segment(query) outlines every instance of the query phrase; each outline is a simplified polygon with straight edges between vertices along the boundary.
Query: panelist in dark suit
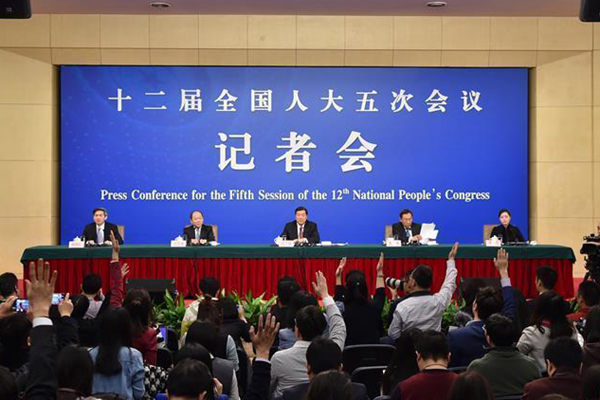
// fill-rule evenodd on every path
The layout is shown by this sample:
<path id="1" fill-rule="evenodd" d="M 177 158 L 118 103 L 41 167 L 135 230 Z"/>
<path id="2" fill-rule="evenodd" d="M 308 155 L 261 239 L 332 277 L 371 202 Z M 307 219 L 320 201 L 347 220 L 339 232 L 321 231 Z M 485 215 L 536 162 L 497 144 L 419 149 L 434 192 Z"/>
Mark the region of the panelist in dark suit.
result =
<path id="1" fill-rule="evenodd" d="M 82 235 L 87 246 L 92 244 L 101 245 L 111 245 L 110 238 L 110 232 L 113 232 L 115 237 L 120 244 L 123 244 L 123 240 L 118 230 L 117 226 L 106 221 L 108 215 L 106 209 L 98 207 L 93 210 L 93 222 L 85 226 Z"/>
<path id="2" fill-rule="evenodd" d="M 280 236 L 283 237 L 285 236 L 287 240 L 294 240 L 297 244 L 304 243 L 316 244 L 320 242 L 320 237 L 316 223 L 307 220 L 308 210 L 304 207 L 301 206 L 296 208 L 295 213 L 295 220 L 286 224 L 282 233 Z"/>
<path id="3" fill-rule="evenodd" d="M 412 211 L 408 209 L 405 209 L 400 212 L 400 222 L 396 223 L 392 225 L 392 232 L 393 236 L 404 243 L 419 242 L 422 238 L 420 234 L 421 228 L 420 224 L 413 223 L 413 215 Z"/>
<path id="4" fill-rule="evenodd" d="M 502 238 L 502 243 L 521 242 L 525 242 L 523 235 L 517 227 L 510 224 L 511 219 L 511 215 L 508 209 L 501 209 L 498 214 L 501 224 L 493 228 L 490 237 L 496 236 Z"/>
<path id="5" fill-rule="evenodd" d="M 214 233 L 212 226 L 203 224 L 204 219 L 202 212 L 198 210 L 194 210 L 190 215 L 190 219 L 191 225 L 186 226 L 183 231 L 183 233 L 187 238 L 188 245 L 205 245 L 209 243 L 207 242 L 215 241 Z"/>

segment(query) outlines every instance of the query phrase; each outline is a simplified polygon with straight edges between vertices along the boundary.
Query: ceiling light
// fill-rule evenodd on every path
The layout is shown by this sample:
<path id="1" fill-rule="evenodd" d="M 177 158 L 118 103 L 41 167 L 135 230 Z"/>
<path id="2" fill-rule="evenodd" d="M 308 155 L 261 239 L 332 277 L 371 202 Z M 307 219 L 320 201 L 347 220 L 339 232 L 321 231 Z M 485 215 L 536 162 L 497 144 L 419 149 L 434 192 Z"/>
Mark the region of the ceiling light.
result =
<path id="1" fill-rule="evenodd" d="M 151 7 L 159 9 L 163 9 L 170 8 L 171 6 L 171 4 L 167 2 L 155 1 L 156 2 L 151 2 L 150 5 Z"/>
<path id="2" fill-rule="evenodd" d="M 448 4 L 444 1 L 430 1 L 425 4 L 429 7 L 436 8 L 440 7 L 444 7 Z"/>

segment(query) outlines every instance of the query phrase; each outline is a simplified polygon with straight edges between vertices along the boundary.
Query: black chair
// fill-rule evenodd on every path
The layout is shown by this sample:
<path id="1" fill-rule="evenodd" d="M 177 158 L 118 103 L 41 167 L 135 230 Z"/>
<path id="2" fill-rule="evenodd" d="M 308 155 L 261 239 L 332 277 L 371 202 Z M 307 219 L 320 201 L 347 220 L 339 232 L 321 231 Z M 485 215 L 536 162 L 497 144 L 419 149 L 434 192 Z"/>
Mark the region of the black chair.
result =
<path id="1" fill-rule="evenodd" d="M 158 348 L 157 351 L 157 366 L 162 368 L 166 370 L 170 369 L 173 363 L 173 355 L 171 351 L 169 349 L 165 348 Z"/>
<path id="2" fill-rule="evenodd" d="M 167 334 L 167 338 L 165 338 L 166 342 L 166 346 L 171 352 L 173 354 L 177 353 L 179 346 L 178 338 L 177 334 L 172 328 L 168 327 L 167 328 L 166 330 Z"/>
<path id="3" fill-rule="evenodd" d="M 522 398 L 523 394 L 510 394 L 512 395 L 499 396 L 495 397 L 495 400 L 519 400 Z"/>
<path id="4" fill-rule="evenodd" d="M 345 371 L 350 374 L 357 368 L 362 367 L 388 365 L 395 350 L 395 347 L 391 345 L 381 344 L 370 344 L 366 345 L 354 345 L 345 347 L 343 351 L 343 366 Z"/>
<path id="5" fill-rule="evenodd" d="M 388 365 L 381 365 L 375 366 L 361 367 L 357 368 L 352 372 L 351 377 L 352 382 L 361 383 L 365 385 L 367 389 L 367 393 L 370 399 L 373 399 L 380 395 L 383 374 Z"/>

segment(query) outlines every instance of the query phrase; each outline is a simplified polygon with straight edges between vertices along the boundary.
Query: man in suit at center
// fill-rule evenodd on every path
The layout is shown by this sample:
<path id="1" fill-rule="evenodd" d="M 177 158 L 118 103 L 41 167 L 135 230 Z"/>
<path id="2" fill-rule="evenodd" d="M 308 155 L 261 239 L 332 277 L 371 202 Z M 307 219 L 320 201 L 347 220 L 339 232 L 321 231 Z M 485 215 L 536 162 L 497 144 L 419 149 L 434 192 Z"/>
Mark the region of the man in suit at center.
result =
<path id="1" fill-rule="evenodd" d="M 93 210 L 93 222 L 85 226 L 82 235 L 84 238 L 86 245 L 112 245 L 110 238 L 110 233 L 112 232 L 119 244 L 123 244 L 123 240 L 118 230 L 117 226 L 106 221 L 108 216 L 106 209 L 100 207 Z"/>
<path id="2" fill-rule="evenodd" d="M 342 371 L 342 352 L 338 345 L 330 339 L 320 338 L 315 338 L 310 344 L 306 352 L 306 367 L 309 380 L 311 380 L 317 375 L 322 372 L 333 370 Z M 304 399 L 310 385 L 310 381 L 308 382 L 299 384 L 283 391 L 282 395 L 274 400 L 300 400 Z M 351 383 L 351 389 L 354 400 L 369 400 L 365 385 L 358 383 Z"/>
<path id="3" fill-rule="evenodd" d="M 214 234 L 212 226 L 203 224 L 204 219 L 202 212 L 198 210 L 193 210 L 190 215 L 190 219 L 191 225 L 185 226 L 183 233 L 187 238 L 188 245 L 205 245 L 210 242 L 215 240 Z"/>
<path id="4" fill-rule="evenodd" d="M 301 244 L 305 243 L 314 244 L 320 242 L 320 238 L 316 223 L 312 222 L 307 219 L 308 212 L 305 207 L 300 206 L 295 209 L 295 220 L 286 224 L 282 233 L 280 236 L 285 236 L 287 240 L 292 240 L 297 244 Z"/>
<path id="5" fill-rule="evenodd" d="M 392 229 L 393 237 L 396 238 L 404 243 L 412 243 L 419 242 L 422 238 L 420 234 L 421 228 L 420 224 L 413 223 L 413 215 L 412 211 L 408 209 L 405 209 L 400 212 L 400 222 L 396 223 L 392 225 Z"/>

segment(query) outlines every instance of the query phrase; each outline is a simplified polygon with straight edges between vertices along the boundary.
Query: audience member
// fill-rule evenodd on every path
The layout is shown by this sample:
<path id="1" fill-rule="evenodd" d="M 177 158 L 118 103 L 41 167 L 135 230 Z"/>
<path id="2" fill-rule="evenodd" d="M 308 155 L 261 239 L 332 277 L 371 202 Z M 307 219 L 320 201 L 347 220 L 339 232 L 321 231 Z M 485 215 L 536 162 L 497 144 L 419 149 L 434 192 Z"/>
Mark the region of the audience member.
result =
<path id="1" fill-rule="evenodd" d="M 415 343 L 422 332 L 416 328 L 412 328 L 403 332 L 399 338 L 395 342 L 395 349 L 389 364 L 384 373 L 382 380 L 382 394 L 387 395 L 391 395 L 393 391 L 399 383 L 419 372 L 415 348 Z"/>
<path id="2" fill-rule="evenodd" d="M 515 314 L 514 300 L 512 288 L 508 272 L 508 255 L 504 249 L 499 249 L 496 257 L 494 263 L 500 274 L 501 278 L 502 292 L 498 292 L 494 287 L 483 287 L 478 291 L 472 304 L 472 311 L 474 318 L 464 327 L 452 330 L 448 334 L 449 351 L 452 355 L 450 367 L 468 366 L 471 361 L 483 357 L 485 353 L 485 349 L 487 345 L 483 328 L 484 322 L 490 315 L 502 312 L 507 318 L 513 318 Z"/>
<path id="3" fill-rule="evenodd" d="M 494 400 L 494 398 L 490 385 L 484 377 L 476 372 L 472 371 L 460 374 L 454 381 L 449 393 L 448 400 Z"/>
<path id="4" fill-rule="evenodd" d="M 568 315 L 568 320 L 577 322 L 581 320 L 585 320 L 591 307 L 598 305 L 600 302 L 600 285 L 591 280 L 587 280 L 580 283 L 577 293 L 576 300 L 578 311 Z"/>
<path id="5" fill-rule="evenodd" d="M 308 400 L 353 400 L 352 386 L 350 380 L 347 375 L 341 372 L 333 370 L 329 370 L 318 374 L 312 381 L 305 399 Z"/>
<path id="6" fill-rule="evenodd" d="M 329 339 L 321 338 L 315 338 L 309 346 L 306 352 L 306 370 L 310 382 L 319 374 L 326 371 L 342 371 L 342 352 L 338 345 Z M 287 389 L 283 391 L 282 396 L 277 400 L 301 400 L 305 398 L 311 383 L 306 382 Z M 362 384 L 358 383 L 351 383 L 352 400 L 369 400 L 366 387 Z"/>
<path id="7" fill-rule="evenodd" d="M 281 329 L 288 328 L 291 322 L 292 321 L 288 321 L 288 306 L 293 295 L 297 292 L 302 291 L 300 286 L 294 277 L 285 276 L 278 279 L 277 292 L 277 304 L 272 307 L 270 311 L 271 315 L 275 316 L 276 320 L 281 324 Z"/>
<path id="8" fill-rule="evenodd" d="M 437 400 L 446 398 L 457 375 L 447 369 L 450 357 L 448 350 L 447 339 L 443 333 L 434 330 L 430 330 L 422 333 L 416 341 L 415 347 L 417 356 L 417 361 L 420 372 L 399 383 L 392 395 L 392 399 L 397 400 Z"/>
<path id="9" fill-rule="evenodd" d="M 544 349 L 550 340 L 560 337 L 570 337 L 577 341 L 583 346 L 583 339 L 568 320 L 567 315 L 569 308 L 568 303 L 558 294 L 552 291 L 548 291 L 539 296 L 537 300 L 532 321 L 532 325 L 524 329 L 518 341 L 517 346 L 520 352 L 533 358 L 537 363 L 541 372 L 545 371 L 546 365 L 544 354 Z"/>
<path id="10" fill-rule="evenodd" d="M 433 280 L 432 271 L 429 266 L 419 265 L 414 269 L 404 287 L 408 295 L 399 303 L 394 311 L 394 315 L 388 331 L 389 336 L 394 340 L 398 338 L 403 331 L 413 327 L 423 330 L 431 329 L 440 331 L 443 312 L 450 303 L 456 287 L 457 270 L 454 259 L 458 250 L 458 243 L 455 243 L 448 256 L 445 279 L 439 292 L 432 294 L 431 289 Z"/>
<path id="11" fill-rule="evenodd" d="M 132 347 L 140 351 L 142 355 L 145 364 L 156 365 L 157 351 L 158 346 L 157 339 L 158 330 L 151 326 L 152 310 L 152 302 L 148 292 L 144 289 L 134 289 L 127 292 L 122 306 L 129 312 L 132 326 Z"/>
<path id="12" fill-rule="evenodd" d="M 216 355 L 215 350 L 219 342 L 219 336 L 217 328 L 213 322 L 208 320 L 202 321 L 195 321 L 190 327 L 187 334 L 185 345 L 182 349 L 191 344 L 197 344 L 201 345 L 210 352 L 212 359 L 212 369 L 215 377 L 223 384 L 223 393 L 235 400 L 239 399 L 239 391 L 234 363 L 229 360 Z"/>
<path id="13" fill-rule="evenodd" d="M 540 370 L 535 361 L 531 358 L 519 352 L 514 345 L 516 335 L 512 321 L 508 318 L 500 314 L 494 314 L 485 321 L 484 326 L 486 334 L 486 340 L 490 348 L 483 358 L 472 361 L 468 368 L 469 372 L 476 371 L 488 380 L 495 397 L 513 395 L 522 393 L 525 384 L 540 377 Z"/>
<path id="14" fill-rule="evenodd" d="M 385 300 L 385 289 L 383 269 L 384 256 L 381 252 L 376 269 L 376 291 L 372 300 L 369 293 L 365 275 L 362 271 L 354 270 L 349 271 L 345 278 L 345 286 L 342 286 L 341 279 L 346 262 L 346 258 L 342 259 L 336 271 L 336 284 L 335 299 L 344 317 L 347 331 L 345 346 L 361 344 L 377 344 L 384 335 L 382 319 L 381 315 Z"/>
<path id="15" fill-rule="evenodd" d="M 277 352 L 272 356 L 271 387 L 274 397 L 281 396 L 283 390 L 308 381 L 308 377 L 306 373 L 306 351 L 312 340 L 324 333 L 327 323 L 329 324 L 329 339 L 336 343 L 340 349 L 343 349 L 346 337 L 346 330 L 343 318 L 333 299 L 328 293 L 327 282 L 322 272 L 318 271 L 316 275 L 316 283 L 313 282 L 313 288 L 316 294 L 321 298 L 326 309 L 327 321 L 317 306 L 307 306 L 299 310 L 295 316 L 295 333 L 298 340 L 291 348 Z"/>
<path id="16" fill-rule="evenodd" d="M 142 356 L 140 352 L 132 347 L 132 337 L 131 322 L 127 310 L 120 308 L 108 310 L 101 315 L 98 325 L 99 333 L 99 345 L 90 350 L 90 354 L 94 362 L 95 370 L 93 382 L 93 393 L 116 393 L 131 399 L 141 399 L 144 394 L 144 372 Z"/>
<path id="17" fill-rule="evenodd" d="M 546 362 L 546 369 L 548 373 L 548 377 L 541 378 L 525 384 L 524 391 L 523 400 L 537 400 L 548 394 L 560 394 L 572 399 L 581 399 L 583 381 L 579 373 L 580 373 L 582 362 L 582 351 L 578 342 L 567 337 L 560 337 L 550 341 L 544 350 L 544 354 Z"/>

